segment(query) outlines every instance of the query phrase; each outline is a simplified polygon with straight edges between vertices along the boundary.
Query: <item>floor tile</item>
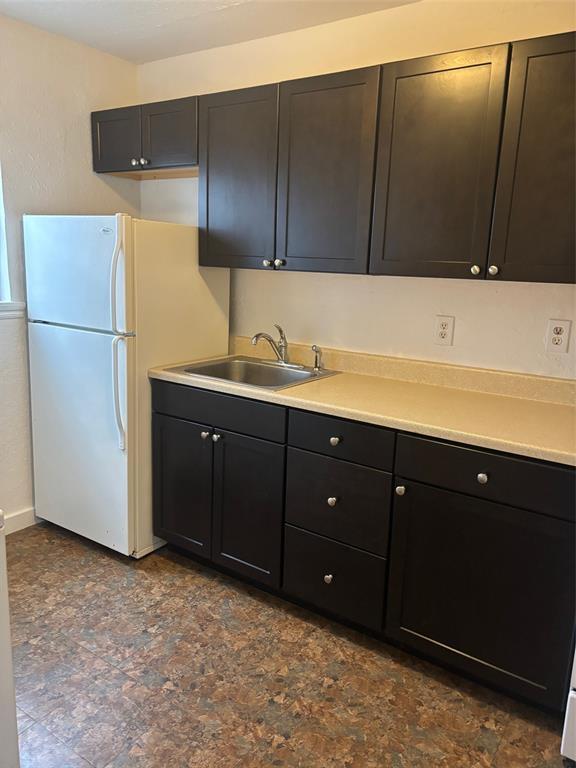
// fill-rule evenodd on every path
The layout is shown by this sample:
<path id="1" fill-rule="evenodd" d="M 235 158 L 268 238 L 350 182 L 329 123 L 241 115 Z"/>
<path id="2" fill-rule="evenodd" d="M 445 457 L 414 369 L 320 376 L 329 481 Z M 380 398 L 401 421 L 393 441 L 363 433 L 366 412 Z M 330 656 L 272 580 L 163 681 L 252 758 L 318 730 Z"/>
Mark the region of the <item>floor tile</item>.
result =
<path id="1" fill-rule="evenodd" d="M 19 741 L 20 745 L 20 768 L 90 768 L 90 764 L 62 743 L 51 734 L 39 723 L 35 723 L 21 734 Z"/>
<path id="2" fill-rule="evenodd" d="M 17 721 L 18 733 L 21 734 L 28 728 L 35 723 L 35 720 L 25 713 L 24 711 L 17 707 Z"/>

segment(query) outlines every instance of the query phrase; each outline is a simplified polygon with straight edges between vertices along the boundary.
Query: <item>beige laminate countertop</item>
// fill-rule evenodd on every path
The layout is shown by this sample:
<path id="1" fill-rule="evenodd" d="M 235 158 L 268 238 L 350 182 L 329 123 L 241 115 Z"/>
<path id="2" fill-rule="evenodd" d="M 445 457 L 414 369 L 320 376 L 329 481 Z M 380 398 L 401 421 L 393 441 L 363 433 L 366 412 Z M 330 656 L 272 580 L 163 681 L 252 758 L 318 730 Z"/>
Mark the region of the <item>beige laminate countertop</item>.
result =
<path id="1" fill-rule="evenodd" d="M 150 369 L 150 377 L 190 386 L 364 422 L 467 444 L 569 465 L 576 466 L 576 408 L 566 405 L 467 390 L 352 373 L 343 373 L 278 391 L 253 388 L 240 384 L 180 373 L 173 366 Z"/>

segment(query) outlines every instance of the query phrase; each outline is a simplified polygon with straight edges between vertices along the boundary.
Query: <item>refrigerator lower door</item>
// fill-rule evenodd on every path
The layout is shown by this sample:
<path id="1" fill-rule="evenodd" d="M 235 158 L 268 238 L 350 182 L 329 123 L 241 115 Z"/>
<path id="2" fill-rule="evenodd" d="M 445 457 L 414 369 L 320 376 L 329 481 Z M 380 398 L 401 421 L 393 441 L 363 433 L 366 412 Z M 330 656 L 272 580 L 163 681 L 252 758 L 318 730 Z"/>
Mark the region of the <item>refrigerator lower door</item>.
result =
<path id="1" fill-rule="evenodd" d="M 19 762 L 16 709 L 13 680 L 12 655 L 10 630 L 6 560 L 4 516 L 0 509 L 0 747 L 1 751 L 0 764 L 6 768 L 18 768 Z"/>
<path id="2" fill-rule="evenodd" d="M 126 333 L 132 331 L 131 284 L 132 274 L 130 217 L 119 214 L 114 216 L 44 216 L 28 215 L 23 218 L 26 274 L 27 306 L 29 319 L 64 325 L 105 331 L 113 333 Z"/>
<path id="3" fill-rule="evenodd" d="M 128 373 L 134 338 L 29 322 L 29 338 L 34 469 L 35 509 L 37 516 L 127 555 L 132 553 L 134 544 L 132 497 L 130 490 L 130 436 L 128 432 Z"/>

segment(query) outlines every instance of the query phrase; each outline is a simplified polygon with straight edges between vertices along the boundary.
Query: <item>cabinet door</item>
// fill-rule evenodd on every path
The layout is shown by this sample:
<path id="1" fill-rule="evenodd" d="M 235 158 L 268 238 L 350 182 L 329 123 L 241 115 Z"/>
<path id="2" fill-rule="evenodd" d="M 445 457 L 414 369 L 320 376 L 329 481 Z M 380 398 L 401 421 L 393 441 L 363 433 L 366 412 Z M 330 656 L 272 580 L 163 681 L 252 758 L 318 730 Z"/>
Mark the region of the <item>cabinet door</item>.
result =
<path id="1" fill-rule="evenodd" d="M 154 533 L 161 538 L 206 558 L 210 558 L 212 491 L 212 444 L 210 428 L 200 424 L 185 421 L 154 413 L 153 418 L 153 481 Z"/>
<path id="2" fill-rule="evenodd" d="M 574 628 L 574 525 L 569 522 L 404 480 L 405 495 L 396 497 L 393 516 L 386 633 L 402 643 L 497 686 L 538 703 L 555 708 L 564 707 Z"/>
<path id="3" fill-rule="evenodd" d="M 382 73 L 378 149 L 370 271 L 377 274 L 471 278 L 484 276 L 489 241 L 508 53 L 508 45 L 496 46 L 399 62 L 383 66 Z"/>
<path id="4" fill-rule="evenodd" d="M 271 267 L 274 257 L 274 238 L 276 195 L 277 141 L 277 111 L 278 85 L 271 85 L 203 96 L 199 99 L 199 160 L 200 172 L 199 195 L 200 264 L 207 266 L 265 268 Z"/>
<path id="5" fill-rule="evenodd" d="M 373 67 L 289 82 L 280 84 L 280 105 L 276 258 L 284 262 L 282 269 L 297 270 L 360 273 L 367 271 L 376 132 L 379 68 Z"/>
<path id="6" fill-rule="evenodd" d="M 95 112 L 91 114 L 92 125 L 93 169 L 97 172 L 116 172 L 133 170 L 136 164 L 140 170 L 139 160 L 141 156 L 141 115 L 139 106 L 134 106 Z"/>
<path id="7" fill-rule="evenodd" d="M 194 165 L 198 162 L 197 141 L 197 97 L 184 98 L 142 105 L 142 155 L 146 163 L 145 167 L 150 169 L 165 167 Z"/>
<path id="8" fill-rule="evenodd" d="M 490 279 L 501 279 L 552 282 L 574 282 L 576 277 L 576 196 L 575 113 L 576 34 L 572 33 L 529 40 L 513 44 L 511 69 L 494 216 L 494 224 L 489 263 L 495 273 Z"/>
<path id="9" fill-rule="evenodd" d="M 214 562 L 269 586 L 279 587 L 280 577 L 284 482 L 285 447 L 258 439 L 218 430 L 219 440 L 215 443 L 214 458 L 214 521 L 212 555 Z"/>

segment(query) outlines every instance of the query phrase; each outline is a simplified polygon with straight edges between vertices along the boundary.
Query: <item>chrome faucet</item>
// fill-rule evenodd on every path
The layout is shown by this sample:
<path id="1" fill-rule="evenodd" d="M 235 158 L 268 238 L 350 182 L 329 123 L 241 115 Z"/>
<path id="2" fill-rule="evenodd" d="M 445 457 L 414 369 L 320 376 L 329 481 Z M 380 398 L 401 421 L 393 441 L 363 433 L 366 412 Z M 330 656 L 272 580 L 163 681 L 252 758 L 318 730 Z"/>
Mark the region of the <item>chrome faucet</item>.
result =
<path id="1" fill-rule="evenodd" d="M 255 347 L 262 338 L 269 343 L 279 362 L 288 363 L 288 343 L 284 332 L 280 325 L 274 324 L 279 333 L 279 341 L 277 342 L 267 333 L 263 332 L 259 332 L 252 337 L 251 342 Z"/>

